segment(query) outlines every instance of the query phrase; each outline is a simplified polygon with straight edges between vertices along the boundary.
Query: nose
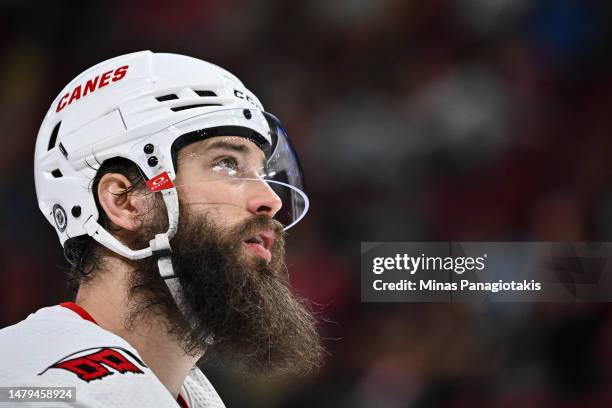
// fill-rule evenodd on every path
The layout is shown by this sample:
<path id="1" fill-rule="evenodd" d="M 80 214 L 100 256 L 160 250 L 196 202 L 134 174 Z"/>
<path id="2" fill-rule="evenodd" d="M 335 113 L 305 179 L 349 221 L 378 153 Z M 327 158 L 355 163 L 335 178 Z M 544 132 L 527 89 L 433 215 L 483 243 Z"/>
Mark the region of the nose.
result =
<path id="1" fill-rule="evenodd" d="M 247 203 L 248 211 L 255 215 L 267 215 L 272 218 L 282 207 L 282 201 L 278 195 L 274 191 L 267 182 L 261 180 L 248 182 L 250 183 L 253 190 Z"/>

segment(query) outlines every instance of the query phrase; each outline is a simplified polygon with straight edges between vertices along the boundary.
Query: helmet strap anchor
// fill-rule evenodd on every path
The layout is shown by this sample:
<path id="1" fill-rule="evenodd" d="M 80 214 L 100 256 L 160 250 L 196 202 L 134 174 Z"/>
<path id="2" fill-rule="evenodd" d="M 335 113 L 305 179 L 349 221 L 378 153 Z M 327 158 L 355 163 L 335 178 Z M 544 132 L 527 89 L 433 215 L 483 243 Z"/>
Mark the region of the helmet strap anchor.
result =
<path id="1" fill-rule="evenodd" d="M 175 234 L 178 228 L 179 208 L 178 195 L 175 188 L 171 187 L 161 191 L 167 210 L 169 229 L 164 233 L 158 234 L 149 243 L 149 247 L 139 250 L 133 250 L 127 247 L 105 229 L 91 216 L 85 223 L 85 228 L 88 234 L 99 243 L 114 252 L 128 259 L 132 260 L 145 258 L 151 256 L 158 257 L 157 262 L 160 275 L 166 283 L 175 302 L 182 313 L 184 308 L 181 298 L 181 287 L 172 265 L 170 240 Z"/>

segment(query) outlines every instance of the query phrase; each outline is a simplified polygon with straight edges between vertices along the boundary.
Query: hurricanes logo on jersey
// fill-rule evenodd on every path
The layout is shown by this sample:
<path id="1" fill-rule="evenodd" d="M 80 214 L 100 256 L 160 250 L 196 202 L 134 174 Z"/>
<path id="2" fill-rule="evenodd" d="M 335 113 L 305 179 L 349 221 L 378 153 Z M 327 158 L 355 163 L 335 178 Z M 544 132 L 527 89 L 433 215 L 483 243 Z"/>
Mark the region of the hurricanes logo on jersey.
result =
<path id="1" fill-rule="evenodd" d="M 75 374 L 82 380 L 88 382 L 106 377 L 111 375 L 115 372 L 122 374 L 128 373 L 143 374 L 143 372 L 136 364 L 147 367 L 142 361 L 131 352 L 119 347 L 103 347 L 99 348 L 82 350 L 71 354 L 50 366 L 38 375 L 44 374 L 48 369 L 63 369 L 71 372 Z M 92 350 L 97 350 L 86 355 L 80 354 Z M 80 355 L 77 357 L 72 357 L 76 355 Z M 133 363 L 130 358 L 134 361 Z"/>

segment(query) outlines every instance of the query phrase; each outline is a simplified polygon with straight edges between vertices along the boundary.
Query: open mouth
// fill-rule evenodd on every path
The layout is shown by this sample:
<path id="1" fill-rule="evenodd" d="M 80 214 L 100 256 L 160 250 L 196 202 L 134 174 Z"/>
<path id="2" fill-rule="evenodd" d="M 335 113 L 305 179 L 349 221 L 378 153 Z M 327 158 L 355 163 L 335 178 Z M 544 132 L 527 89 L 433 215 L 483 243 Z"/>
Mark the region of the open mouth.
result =
<path id="1" fill-rule="evenodd" d="M 260 257 L 264 259 L 268 262 L 272 259 L 272 255 L 270 250 L 275 240 L 274 234 L 270 231 L 264 231 L 251 236 L 244 241 L 248 249 L 255 255 Z"/>

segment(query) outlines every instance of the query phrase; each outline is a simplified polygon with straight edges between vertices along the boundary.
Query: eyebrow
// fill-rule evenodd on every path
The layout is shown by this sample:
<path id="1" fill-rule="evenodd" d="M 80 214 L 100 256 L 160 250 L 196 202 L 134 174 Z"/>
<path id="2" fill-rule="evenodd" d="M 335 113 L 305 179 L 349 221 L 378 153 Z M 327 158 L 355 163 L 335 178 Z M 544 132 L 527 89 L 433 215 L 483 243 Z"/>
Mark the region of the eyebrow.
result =
<path id="1" fill-rule="evenodd" d="M 249 149 L 246 145 L 239 144 L 235 144 L 223 141 L 217 141 L 209 145 L 207 149 L 224 149 L 231 150 L 243 153 L 248 153 Z"/>

